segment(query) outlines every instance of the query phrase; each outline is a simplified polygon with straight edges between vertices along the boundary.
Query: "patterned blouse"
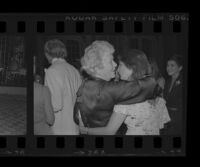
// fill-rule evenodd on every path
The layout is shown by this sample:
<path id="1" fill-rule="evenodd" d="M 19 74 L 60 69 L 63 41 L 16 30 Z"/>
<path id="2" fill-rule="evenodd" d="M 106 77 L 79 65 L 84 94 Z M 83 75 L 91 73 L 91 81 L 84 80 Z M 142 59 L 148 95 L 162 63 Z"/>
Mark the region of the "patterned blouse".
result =
<path id="1" fill-rule="evenodd" d="M 170 119 L 167 108 L 166 107 L 166 103 L 164 99 L 158 96 L 155 100 L 151 100 L 140 103 L 128 105 L 115 105 L 114 110 L 115 112 L 127 115 L 126 119 L 125 120 L 125 125 L 126 123 L 128 129 L 126 135 L 159 135 L 160 133 L 160 129 L 164 128 L 164 124 L 170 121 Z"/>

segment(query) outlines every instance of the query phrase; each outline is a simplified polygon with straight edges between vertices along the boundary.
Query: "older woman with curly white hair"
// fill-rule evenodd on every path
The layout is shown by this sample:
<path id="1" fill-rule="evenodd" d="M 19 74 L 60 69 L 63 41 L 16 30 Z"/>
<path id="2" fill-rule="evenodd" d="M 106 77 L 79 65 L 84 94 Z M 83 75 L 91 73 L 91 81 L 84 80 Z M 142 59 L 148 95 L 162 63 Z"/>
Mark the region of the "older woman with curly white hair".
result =
<path id="1" fill-rule="evenodd" d="M 111 116 L 113 111 L 114 105 L 119 104 L 132 104 L 140 102 L 153 97 L 153 92 L 156 85 L 155 78 L 149 77 L 145 80 L 140 82 L 136 81 L 126 82 L 128 81 L 118 81 L 120 82 L 111 81 L 111 79 L 115 77 L 115 69 L 117 65 L 113 59 L 114 48 L 109 42 L 105 41 L 95 41 L 85 49 L 85 53 L 81 60 L 82 72 L 84 79 L 77 93 L 77 98 L 76 103 L 74 109 L 74 120 L 78 125 L 81 116 L 83 125 L 87 127 L 101 127 L 106 126 Z M 125 134 L 125 131 L 121 131 L 121 127 L 116 134 Z"/>
<path id="2" fill-rule="evenodd" d="M 85 49 L 85 53 L 81 60 L 82 70 L 85 70 L 89 75 L 104 79 L 104 80 L 109 81 L 110 79 L 115 77 L 115 69 L 117 65 L 114 61 L 113 58 L 114 49 L 112 45 L 106 41 L 95 41 L 89 46 Z"/>
<path id="3" fill-rule="evenodd" d="M 78 128 L 76 124 L 74 123 L 73 118 L 73 110 L 76 99 L 76 93 L 82 81 L 79 73 L 73 66 L 66 62 L 65 58 L 67 57 L 67 51 L 65 46 L 64 43 L 59 40 L 55 39 L 46 42 L 44 49 L 45 53 L 45 55 L 47 59 L 51 65 L 46 71 L 45 74 L 45 85 L 48 86 L 51 92 L 51 96 L 53 107 L 55 114 L 55 122 L 52 128 L 53 130 L 54 135 L 77 135 L 78 133 Z"/>

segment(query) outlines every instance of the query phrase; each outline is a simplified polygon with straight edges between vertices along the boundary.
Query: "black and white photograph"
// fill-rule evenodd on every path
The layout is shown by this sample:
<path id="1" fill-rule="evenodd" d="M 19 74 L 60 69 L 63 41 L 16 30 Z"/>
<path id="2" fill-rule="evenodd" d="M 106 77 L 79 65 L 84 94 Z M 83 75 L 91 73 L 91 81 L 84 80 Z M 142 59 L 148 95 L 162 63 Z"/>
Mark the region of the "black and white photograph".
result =
<path id="1" fill-rule="evenodd" d="M 158 12 L 148 13 L 143 12 L 133 13 L 72 13 L 44 13 L 0 14 L 0 155 L 7 156 L 185 156 L 188 145 L 188 121 L 189 117 L 188 104 L 189 93 L 188 84 L 189 32 L 189 13 L 162 13 Z"/>
<path id="2" fill-rule="evenodd" d="M 34 55 L 34 135 L 143 135 L 176 135 L 178 136 L 183 135 L 184 129 L 183 114 L 184 116 L 183 103 L 183 78 L 185 65 L 183 60 L 187 55 L 186 50 L 186 43 L 182 36 L 171 34 L 157 34 L 153 35 L 137 34 L 132 35 L 87 35 L 37 36 L 35 40 L 36 45 Z"/>
<path id="3" fill-rule="evenodd" d="M 26 73 L 26 64 L 25 45 L 24 36 L 14 36 L 8 35 L 6 36 L 0 36 L 0 135 L 26 135 L 26 88 L 27 84 Z"/>

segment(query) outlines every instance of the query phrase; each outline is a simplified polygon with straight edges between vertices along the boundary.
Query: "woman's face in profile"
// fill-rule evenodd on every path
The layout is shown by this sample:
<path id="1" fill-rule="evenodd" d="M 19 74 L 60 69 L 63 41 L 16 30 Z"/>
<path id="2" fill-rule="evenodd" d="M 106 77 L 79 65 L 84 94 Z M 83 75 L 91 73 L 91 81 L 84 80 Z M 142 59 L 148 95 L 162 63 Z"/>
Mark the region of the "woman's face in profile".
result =
<path id="1" fill-rule="evenodd" d="M 126 65 L 121 61 L 119 61 L 119 63 L 118 70 L 117 70 L 119 74 L 121 80 L 129 80 L 129 79 L 133 72 L 133 70 L 126 67 Z"/>
<path id="2" fill-rule="evenodd" d="M 113 54 L 111 53 L 106 52 L 102 59 L 103 68 L 99 69 L 97 69 L 97 74 L 99 74 L 102 78 L 103 79 L 108 81 L 115 77 L 115 70 L 117 65 L 114 60 L 113 58 Z"/>
<path id="3" fill-rule="evenodd" d="M 177 64 L 174 60 L 169 60 L 167 63 L 167 72 L 169 76 L 173 76 L 175 74 L 179 73 L 181 71 L 182 67 Z"/>

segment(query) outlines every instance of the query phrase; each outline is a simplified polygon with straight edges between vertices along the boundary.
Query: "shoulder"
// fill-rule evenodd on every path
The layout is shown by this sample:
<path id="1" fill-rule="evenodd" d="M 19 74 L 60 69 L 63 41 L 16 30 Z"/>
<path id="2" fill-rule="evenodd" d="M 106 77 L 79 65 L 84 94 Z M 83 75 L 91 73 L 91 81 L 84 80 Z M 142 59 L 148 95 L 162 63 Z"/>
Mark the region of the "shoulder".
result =
<path id="1" fill-rule="evenodd" d="M 50 73 L 56 71 L 56 65 L 54 64 L 52 64 L 49 68 L 45 69 L 45 73 Z"/>
<path id="2" fill-rule="evenodd" d="M 163 110 L 161 109 L 166 108 L 166 103 L 165 99 L 161 97 L 157 97 L 155 100 L 155 105 L 153 106 L 157 108 L 155 109 L 161 110 L 159 109 Z"/>
<path id="3" fill-rule="evenodd" d="M 72 65 L 68 63 L 68 68 L 70 68 L 70 69 L 74 74 L 75 75 L 80 77 L 80 72 L 77 70 L 79 69 L 77 69 Z"/>
<path id="4" fill-rule="evenodd" d="M 89 90 L 90 92 L 94 92 L 95 90 L 99 89 L 102 84 L 100 81 L 94 80 L 85 80 L 83 84 L 83 88 Z"/>
<path id="5" fill-rule="evenodd" d="M 97 97 L 100 101 L 100 99 L 104 101 L 108 102 L 108 101 L 111 97 L 110 92 L 108 90 L 110 89 L 105 89 L 104 84 L 106 84 L 106 80 L 105 82 L 100 80 L 86 80 L 82 82 L 82 86 L 79 89 L 83 94 L 89 98 L 95 98 L 93 99 L 94 101 Z"/>
<path id="6" fill-rule="evenodd" d="M 154 100 L 156 101 L 156 105 L 165 105 L 166 104 L 166 100 L 165 99 L 161 97 L 158 97 Z"/>
<path id="7" fill-rule="evenodd" d="M 63 70 L 65 69 L 61 66 L 56 64 L 51 65 L 47 70 L 46 68 L 45 72 L 47 76 L 51 76 L 55 78 L 56 78 L 63 75 L 63 72 L 64 74 L 66 70 Z"/>
<path id="8" fill-rule="evenodd" d="M 50 70 L 54 70 L 57 69 L 55 70 L 64 68 L 69 65 L 68 64 L 66 61 L 65 61 L 55 61 L 55 62 L 51 64 L 51 66 L 47 69 Z"/>

